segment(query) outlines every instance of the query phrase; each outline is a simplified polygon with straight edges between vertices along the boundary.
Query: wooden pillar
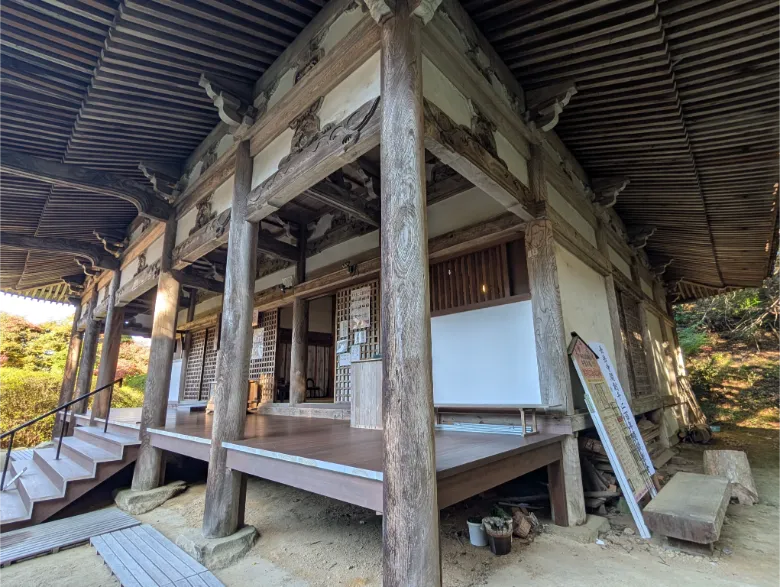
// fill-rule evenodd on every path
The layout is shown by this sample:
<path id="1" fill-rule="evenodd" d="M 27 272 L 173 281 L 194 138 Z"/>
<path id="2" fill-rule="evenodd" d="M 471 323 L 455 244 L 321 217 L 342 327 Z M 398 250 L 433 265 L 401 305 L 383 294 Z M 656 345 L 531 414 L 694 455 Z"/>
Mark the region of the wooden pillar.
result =
<path id="1" fill-rule="evenodd" d="M 180 285 L 172 273 L 172 256 L 176 235 L 177 220 L 173 217 L 166 222 L 160 271 L 155 301 L 150 350 L 140 429 L 141 444 L 135 468 L 132 484 L 134 490 L 148 490 L 158 487 L 161 480 L 163 457 L 161 450 L 151 446 L 148 429 L 162 427 L 165 423 L 176 332 L 176 323 Z"/>
<path id="2" fill-rule="evenodd" d="M 186 383 L 186 375 L 192 343 L 192 331 L 188 330 L 185 334 L 183 343 L 178 398 L 179 403 L 183 402 Z M 186 321 L 189 323 L 194 319 L 197 302 L 197 289 L 189 289 L 189 302 L 187 310 Z"/>
<path id="3" fill-rule="evenodd" d="M 117 293 L 120 283 L 121 274 L 119 270 L 113 272 L 112 280 L 108 290 L 107 311 L 104 328 L 103 342 L 96 386 L 98 388 L 108 385 L 115 380 L 125 314 L 124 307 L 117 306 Z M 96 418 L 105 418 L 109 407 L 109 390 L 105 389 L 94 397 L 90 420 L 90 425 L 94 425 Z"/>
<path id="4" fill-rule="evenodd" d="M 525 237 L 530 292 L 532 297 L 532 309 L 542 403 L 552 406 L 550 410 L 569 415 L 574 413 L 572 386 L 558 277 L 553 224 L 544 217 L 528 222 Z M 569 525 L 581 525 L 586 517 L 577 438 L 573 435 L 567 435 L 562 442 L 562 466 L 566 497 L 567 516 L 559 516 L 553 512 L 556 518 L 567 520 Z M 547 204 L 547 188 L 543 154 L 540 145 L 532 145 L 529 169 L 529 181 L 539 213 L 544 214 Z"/>
<path id="5" fill-rule="evenodd" d="M 227 452 L 221 443 L 239 440 L 243 437 L 246 414 L 250 357 L 252 344 L 252 325 L 253 299 L 256 268 L 257 226 L 247 221 L 247 198 L 251 187 L 252 165 L 249 141 L 242 141 L 236 150 L 235 173 L 221 327 L 221 345 L 218 359 L 217 374 L 213 397 L 215 410 L 212 422 L 212 436 L 202 533 L 207 538 L 225 537 L 235 532 L 238 528 L 243 499 L 241 473 L 227 468 L 226 463 Z"/>
<path id="6" fill-rule="evenodd" d="M 76 390 L 74 399 L 91 391 L 92 379 L 95 363 L 99 332 L 99 321 L 95 318 L 94 313 L 97 301 L 97 290 L 93 289 L 91 297 L 88 303 L 86 324 L 83 336 L 81 355 L 78 371 Z M 88 399 L 75 403 L 73 413 L 85 414 Z"/>
<path id="7" fill-rule="evenodd" d="M 289 401 L 291 405 L 304 402 L 307 382 L 308 346 L 309 312 L 309 301 L 302 298 L 297 297 L 293 299 L 292 336 L 290 370 L 290 390 Z M 298 240 L 299 250 L 299 257 L 296 269 L 296 285 L 305 281 L 306 265 L 306 224 L 301 224 Z"/>
<path id="8" fill-rule="evenodd" d="M 615 352 L 614 360 L 619 382 L 627 398 L 631 402 L 633 391 L 631 387 L 626 350 L 626 345 L 624 341 L 620 323 L 620 314 L 614 277 L 611 273 L 604 277 L 607 303 L 610 316 L 610 322 Z M 600 221 L 595 231 L 598 249 L 608 261 L 611 270 L 612 266 L 609 254 L 609 246 L 606 240 L 605 229 Z"/>
<path id="9" fill-rule="evenodd" d="M 382 173 L 381 224 L 381 302 L 383 370 L 384 482 L 383 551 L 383 586 L 390 587 L 413 585 L 441 586 L 441 569 L 435 461 L 427 235 L 420 36 L 421 23 L 410 14 L 407 0 L 396 2 L 395 12 L 382 25 L 381 39 L 382 69 L 381 169 Z"/>
<path id="10" fill-rule="evenodd" d="M 81 316 L 81 304 L 79 298 L 73 298 L 72 301 L 75 307 L 69 344 L 58 403 L 59 406 L 73 399 L 74 395 L 79 358 L 82 341 L 82 335 L 77 326 Z M 59 436 L 62 424 L 62 411 L 57 416 L 57 420 L 54 427 L 52 439 Z"/>

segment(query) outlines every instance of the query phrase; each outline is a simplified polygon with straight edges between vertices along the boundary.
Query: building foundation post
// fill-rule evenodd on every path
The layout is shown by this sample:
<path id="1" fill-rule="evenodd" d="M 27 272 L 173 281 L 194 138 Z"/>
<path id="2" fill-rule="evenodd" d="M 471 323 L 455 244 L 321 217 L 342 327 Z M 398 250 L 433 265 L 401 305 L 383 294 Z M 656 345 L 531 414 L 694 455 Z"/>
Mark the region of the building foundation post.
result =
<path id="1" fill-rule="evenodd" d="M 106 386 L 115 380 L 125 314 L 124 308 L 116 305 L 121 273 L 117 270 L 113 275 L 108 294 L 106 320 L 105 318 L 103 341 L 96 388 Z M 110 390 L 106 389 L 94 397 L 90 420 L 90 425 L 94 425 L 96 418 L 105 418 L 108 413 Z"/>

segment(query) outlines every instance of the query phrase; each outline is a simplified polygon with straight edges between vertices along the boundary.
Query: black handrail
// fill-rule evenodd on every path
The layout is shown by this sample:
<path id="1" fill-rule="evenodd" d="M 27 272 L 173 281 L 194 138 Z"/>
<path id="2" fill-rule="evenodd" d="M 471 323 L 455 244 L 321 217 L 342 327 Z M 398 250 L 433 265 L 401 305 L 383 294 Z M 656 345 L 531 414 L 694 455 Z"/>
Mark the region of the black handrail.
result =
<path id="1" fill-rule="evenodd" d="M 123 377 L 90 392 L 82 395 L 51 410 L 7 432 L 0 434 L 0 441 L 10 436 L 8 447 L 0 481 L 0 491 L 4 490 L 7 471 L 10 460 L 13 443 L 16 432 L 29 426 L 47 417 L 57 413 L 61 410 L 65 410 L 64 417 L 60 426 L 60 435 L 56 453 L 55 460 L 59 460 L 60 452 L 63 439 L 68 427 L 67 416 L 67 411 L 70 406 L 98 393 L 110 387 L 107 413 L 105 417 L 104 432 L 106 432 L 108 424 L 113 394 L 113 386 L 118 383 L 121 387 Z"/>

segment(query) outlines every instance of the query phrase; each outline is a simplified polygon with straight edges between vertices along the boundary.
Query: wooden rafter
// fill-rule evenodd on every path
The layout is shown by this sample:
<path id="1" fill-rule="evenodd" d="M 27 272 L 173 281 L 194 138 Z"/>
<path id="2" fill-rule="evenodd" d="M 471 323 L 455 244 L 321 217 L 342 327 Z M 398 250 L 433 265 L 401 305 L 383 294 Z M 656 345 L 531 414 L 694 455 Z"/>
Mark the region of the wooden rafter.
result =
<path id="1" fill-rule="evenodd" d="M 7 247 L 50 252 L 71 253 L 77 256 L 88 258 L 94 266 L 104 269 L 113 270 L 120 268 L 117 258 L 105 251 L 102 246 L 86 243 L 68 238 L 33 237 L 0 230 L 0 244 Z"/>

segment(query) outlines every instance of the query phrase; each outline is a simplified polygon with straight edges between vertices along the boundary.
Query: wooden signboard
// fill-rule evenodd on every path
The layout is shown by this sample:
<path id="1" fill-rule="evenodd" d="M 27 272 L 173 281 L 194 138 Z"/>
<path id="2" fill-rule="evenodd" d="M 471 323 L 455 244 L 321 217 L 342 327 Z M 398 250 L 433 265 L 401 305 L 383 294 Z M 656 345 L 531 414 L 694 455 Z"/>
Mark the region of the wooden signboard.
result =
<path id="1" fill-rule="evenodd" d="M 639 431 L 608 356 L 603 346 L 596 345 L 601 352 L 594 351 L 577 335 L 573 333 L 569 352 L 585 393 L 586 404 L 618 480 L 640 534 L 644 538 L 650 538 L 650 534 L 645 524 L 639 502 L 648 493 L 653 497 L 656 492 L 652 477 L 654 471 Z"/>

